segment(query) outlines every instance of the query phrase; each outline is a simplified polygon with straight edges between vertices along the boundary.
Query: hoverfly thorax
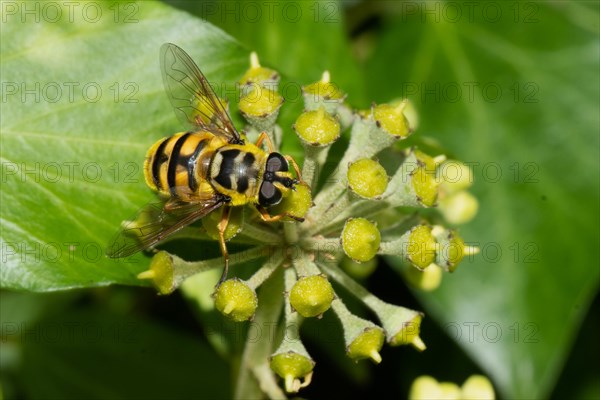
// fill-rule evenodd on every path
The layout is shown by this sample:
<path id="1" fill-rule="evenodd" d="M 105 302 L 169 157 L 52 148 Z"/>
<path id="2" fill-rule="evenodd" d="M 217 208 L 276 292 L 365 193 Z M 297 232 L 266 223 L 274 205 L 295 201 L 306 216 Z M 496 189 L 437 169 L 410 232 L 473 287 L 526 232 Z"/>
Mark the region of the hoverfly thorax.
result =
<path id="1" fill-rule="evenodd" d="M 289 170 L 289 166 L 287 160 L 280 154 L 276 152 L 271 152 L 268 157 L 265 165 L 265 169 L 263 175 L 263 181 L 260 187 L 258 202 L 262 207 L 269 207 L 280 203 L 283 197 L 286 196 L 289 190 L 293 190 L 298 181 L 294 179 Z"/>

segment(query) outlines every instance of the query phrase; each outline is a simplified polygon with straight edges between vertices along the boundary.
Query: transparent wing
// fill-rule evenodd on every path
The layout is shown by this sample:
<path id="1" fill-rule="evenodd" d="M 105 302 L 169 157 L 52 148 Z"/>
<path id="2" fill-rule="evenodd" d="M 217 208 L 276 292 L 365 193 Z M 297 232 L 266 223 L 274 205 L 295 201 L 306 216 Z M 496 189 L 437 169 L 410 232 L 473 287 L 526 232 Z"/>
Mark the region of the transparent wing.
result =
<path id="1" fill-rule="evenodd" d="M 190 126 L 196 130 L 203 129 L 224 137 L 231 143 L 239 143 L 241 139 L 221 101 L 216 95 L 205 77 L 195 63 L 186 52 L 179 47 L 171 43 L 166 43 L 161 46 L 160 60 L 164 86 L 171 103 L 178 118 L 186 127 Z"/>
<path id="2" fill-rule="evenodd" d="M 201 218 L 224 204 L 223 198 L 219 195 L 208 199 L 190 203 L 184 203 L 177 200 L 168 200 L 167 202 L 149 203 L 139 211 L 133 219 L 123 223 L 121 228 L 106 251 L 107 256 L 113 258 L 126 257 L 156 244 L 175 232 Z"/>

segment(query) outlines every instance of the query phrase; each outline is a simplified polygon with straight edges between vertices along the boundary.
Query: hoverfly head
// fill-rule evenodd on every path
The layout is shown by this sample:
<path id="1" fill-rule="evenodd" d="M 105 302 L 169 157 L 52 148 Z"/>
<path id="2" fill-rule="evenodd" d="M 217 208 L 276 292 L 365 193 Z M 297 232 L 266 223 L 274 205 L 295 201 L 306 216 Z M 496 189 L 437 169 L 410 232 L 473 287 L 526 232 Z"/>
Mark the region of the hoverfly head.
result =
<path id="1" fill-rule="evenodd" d="M 264 207 L 269 207 L 280 203 L 283 197 L 286 196 L 289 190 L 294 190 L 298 181 L 294 179 L 289 170 L 289 166 L 287 160 L 279 153 L 274 152 L 269 154 L 265 167 L 263 178 L 259 193 L 259 204 Z"/>

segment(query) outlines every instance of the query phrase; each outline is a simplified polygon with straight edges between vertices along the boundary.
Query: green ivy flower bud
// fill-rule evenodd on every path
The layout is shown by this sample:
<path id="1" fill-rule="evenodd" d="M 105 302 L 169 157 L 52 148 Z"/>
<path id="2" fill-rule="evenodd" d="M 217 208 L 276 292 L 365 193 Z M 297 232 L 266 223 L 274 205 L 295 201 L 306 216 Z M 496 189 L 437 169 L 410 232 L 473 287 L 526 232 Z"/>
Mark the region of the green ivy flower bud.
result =
<path id="1" fill-rule="evenodd" d="M 384 168 L 376 161 L 369 159 L 360 159 L 349 166 L 347 175 L 349 188 L 363 198 L 378 198 L 385 192 L 388 182 L 388 177 Z"/>
<path id="2" fill-rule="evenodd" d="M 456 384 L 448 382 L 439 382 L 435 379 L 429 376 L 420 376 L 412 383 L 409 395 L 409 400 L 428 400 L 432 399 L 447 400 L 462 400 L 460 388 Z"/>
<path id="3" fill-rule="evenodd" d="M 419 126 L 419 115 L 415 107 L 413 102 L 408 99 L 403 100 L 395 101 L 390 104 L 394 106 L 401 104 L 404 101 L 405 105 L 403 112 L 408 122 L 411 131 L 416 131 Z"/>
<path id="4" fill-rule="evenodd" d="M 461 388 L 462 394 L 461 399 L 466 400 L 495 400 L 495 395 L 493 387 L 490 381 L 485 376 L 479 375 L 472 375 L 465 381 Z"/>
<path id="5" fill-rule="evenodd" d="M 312 317 L 319 316 L 329 309 L 334 298 L 334 291 L 328 279 L 323 275 L 311 275 L 299 279 L 294 285 L 289 295 L 290 304 L 298 313 L 304 317 Z"/>
<path id="6" fill-rule="evenodd" d="M 215 307 L 222 313 L 231 319 L 237 322 L 245 321 L 252 318 L 257 307 L 258 301 L 255 291 L 245 282 L 236 278 L 224 281 L 216 290 L 215 295 Z"/>
<path id="7" fill-rule="evenodd" d="M 235 207 L 230 210 L 229 221 L 224 233 L 225 240 L 228 240 L 236 236 L 242 229 L 244 218 L 243 207 Z M 202 219 L 202 224 L 208 235 L 210 237 L 215 240 L 219 240 L 219 231 L 218 226 L 221 221 L 223 211 L 219 209 L 210 213 Z"/>
<path id="8" fill-rule="evenodd" d="M 277 92 L 258 85 L 252 85 L 248 92 L 241 97 L 238 106 L 240 111 L 246 120 L 260 131 L 265 130 L 269 130 L 274 124 L 277 118 L 281 106 L 284 100 L 282 96 Z"/>
<path id="9" fill-rule="evenodd" d="M 325 146 L 330 144 L 337 140 L 340 135 L 340 125 L 338 120 L 325 111 L 325 107 L 321 106 L 316 110 L 308 111 L 301 114 L 296 121 L 294 125 L 294 129 L 304 144 L 312 146 Z"/>
<path id="10" fill-rule="evenodd" d="M 305 109 L 311 111 L 319 108 L 323 106 L 327 112 L 333 114 L 336 110 L 339 104 L 343 102 L 345 95 L 335 84 L 330 81 L 330 75 L 328 71 L 325 71 L 322 76 L 320 81 L 304 86 L 302 89 L 305 105 Z"/>
<path id="11" fill-rule="evenodd" d="M 383 196 L 392 206 L 417 207 L 430 207 L 435 205 L 438 194 L 438 183 L 435 178 L 435 175 L 427 172 L 429 168 L 427 164 L 429 160 L 423 161 L 417 158 L 417 152 L 411 149 L 408 152 L 405 159 L 393 176 L 389 182 L 386 191 Z"/>
<path id="12" fill-rule="evenodd" d="M 214 111 L 211 105 L 211 101 L 205 96 L 199 94 L 199 98 L 194 98 L 194 109 L 193 114 L 194 118 L 198 119 L 205 123 L 205 124 L 209 124 L 214 116 Z M 224 99 L 217 98 L 217 100 L 226 112 L 228 112 L 229 106 L 228 101 Z"/>
<path id="13" fill-rule="evenodd" d="M 380 233 L 375 224 L 364 218 L 350 218 L 345 224 L 341 236 L 341 241 L 343 249 L 347 256 L 358 262 L 364 262 L 373 258 L 379 249 L 381 238 Z"/>
<path id="14" fill-rule="evenodd" d="M 434 262 L 436 253 L 437 244 L 431 232 L 431 227 L 424 225 L 419 225 L 411 229 L 408 240 L 407 257 L 413 265 L 420 269 L 424 269 Z"/>
<path id="15" fill-rule="evenodd" d="M 378 126 L 392 136 L 399 138 L 405 138 L 412 132 L 403 111 L 406 105 L 406 101 L 394 106 L 393 105 L 385 104 L 378 105 L 373 108 L 373 116 Z"/>
<path id="16" fill-rule="evenodd" d="M 440 197 L 438 207 L 447 222 L 454 225 L 459 225 L 464 224 L 472 220 L 477 213 L 479 204 L 477 198 L 467 191 L 465 189 L 457 192 L 451 193 Z"/>
<path id="17" fill-rule="evenodd" d="M 280 77 L 277 71 L 267 68 L 261 66 L 257 54 L 253 51 L 250 55 L 250 68 L 245 73 L 239 81 L 239 84 L 243 86 L 258 85 L 271 89 L 276 90 L 280 79 Z"/>
<path id="18" fill-rule="evenodd" d="M 429 266 L 422 270 L 415 268 L 408 268 L 404 271 L 404 275 L 407 281 L 416 288 L 429 292 L 435 290 L 440 286 L 442 278 L 442 269 L 436 264 L 432 263 Z"/>
<path id="19" fill-rule="evenodd" d="M 363 262 L 359 263 L 346 256 L 344 256 L 340 264 L 341 266 L 348 274 L 357 279 L 363 279 L 371 275 L 375 270 L 378 264 L 376 258 Z"/>
<path id="20" fill-rule="evenodd" d="M 151 261 L 149 270 L 142 272 L 137 275 L 138 279 L 151 279 L 159 294 L 168 294 L 174 291 L 177 285 L 174 273 L 174 263 L 173 256 L 165 251 L 160 251 L 154 255 Z"/>
<path id="21" fill-rule="evenodd" d="M 417 167 L 412 174 L 412 184 L 419 201 L 424 205 L 430 207 L 434 206 L 436 202 L 438 193 L 438 184 L 433 174 L 427 173 L 426 167 Z"/>
<path id="22" fill-rule="evenodd" d="M 474 177 L 473 176 L 473 172 L 470 167 L 461 162 L 454 160 L 446 160 L 437 167 L 436 178 L 440 185 L 440 189 L 447 193 L 454 193 L 468 188 L 472 185 Z"/>
<path id="23" fill-rule="evenodd" d="M 286 351 L 288 352 L 279 353 L 272 355 L 270 361 L 270 368 L 285 381 L 285 388 L 288 393 L 294 393 L 298 392 L 300 388 L 305 387 L 310 383 L 315 362 L 306 354 L 306 355 L 293 351 Z M 300 379 L 304 379 L 304 383 L 300 383 Z"/>
<path id="24" fill-rule="evenodd" d="M 390 241 L 381 242 L 379 254 L 394 255 L 403 257 L 419 270 L 423 270 L 436 260 L 437 243 L 433 234 L 431 226 L 425 225 L 417 225 L 401 236 L 397 239 Z"/>
<path id="25" fill-rule="evenodd" d="M 375 363 L 379 364 L 381 361 L 381 357 L 379 353 L 383 345 L 385 337 L 383 330 L 378 327 L 372 327 L 368 328 L 365 328 L 352 342 L 347 348 L 347 355 L 354 360 L 358 360 L 367 358 L 371 358 Z"/>
<path id="26" fill-rule="evenodd" d="M 473 249 L 466 247 L 464 241 L 455 230 L 449 230 L 440 226 L 436 226 L 431 230 L 438 243 L 438 250 L 436 254 L 436 259 L 435 263 L 446 270 L 452 272 L 455 270 L 466 254 Z"/>
<path id="27" fill-rule="evenodd" d="M 388 339 L 390 345 L 395 346 L 410 344 L 418 350 L 421 351 L 425 350 L 425 345 L 419 336 L 420 330 L 420 326 L 422 318 L 422 314 L 417 314 L 409 321 L 403 324 L 402 328 L 395 333 L 391 339 Z"/>
<path id="28" fill-rule="evenodd" d="M 276 215 L 284 213 L 287 213 L 295 217 L 303 218 L 312 206 L 312 196 L 310 187 L 306 183 L 302 182 L 295 186 L 295 190 L 289 192 L 287 196 L 283 198 L 279 204 L 271 208 L 272 215 Z M 290 217 L 284 217 L 282 221 L 296 222 L 296 220 Z"/>
<path id="29" fill-rule="evenodd" d="M 332 304 L 332 308 L 342 324 L 344 331 L 344 337 L 346 345 L 346 351 L 348 356 L 356 361 L 361 359 L 370 358 L 376 363 L 381 363 L 381 357 L 379 353 L 384 342 L 385 335 L 383 329 L 369 321 L 356 316 L 349 311 L 340 299 L 335 299 Z"/>
<path id="30" fill-rule="evenodd" d="M 431 156 L 417 149 L 414 149 L 414 153 L 418 163 L 425 167 L 426 172 L 435 175 L 436 173 L 437 164 L 435 159 Z"/>

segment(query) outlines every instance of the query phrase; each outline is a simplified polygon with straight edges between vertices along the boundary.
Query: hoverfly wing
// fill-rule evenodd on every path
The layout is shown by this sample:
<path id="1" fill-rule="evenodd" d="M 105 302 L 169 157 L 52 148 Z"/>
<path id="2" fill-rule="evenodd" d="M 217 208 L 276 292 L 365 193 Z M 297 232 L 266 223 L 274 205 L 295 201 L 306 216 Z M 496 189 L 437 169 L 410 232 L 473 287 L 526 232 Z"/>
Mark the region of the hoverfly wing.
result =
<path id="1" fill-rule="evenodd" d="M 185 203 L 174 200 L 157 203 L 149 203 L 139 211 L 133 219 L 123 223 L 121 229 L 113 240 L 106 253 L 109 258 L 120 258 L 129 256 L 157 244 L 167 237 L 218 208 L 224 204 L 223 199 L 217 195 L 208 199 Z"/>
<path id="2" fill-rule="evenodd" d="M 224 137 L 231 143 L 240 142 L 240 136 L 220 100 L 216 95 L 206 78 L 188 54 L 179 47 L 171 43 L 166 43 L 161 46 L 160 61 L 164 86 L 170 101 L 179 120 L 187 127 L 198 129 L 203 129 Z"/>

